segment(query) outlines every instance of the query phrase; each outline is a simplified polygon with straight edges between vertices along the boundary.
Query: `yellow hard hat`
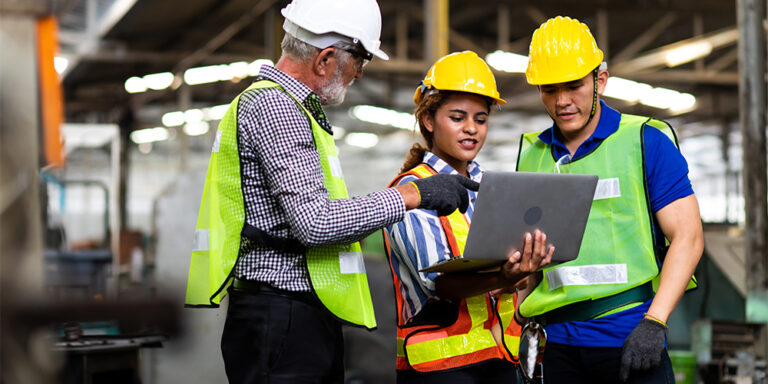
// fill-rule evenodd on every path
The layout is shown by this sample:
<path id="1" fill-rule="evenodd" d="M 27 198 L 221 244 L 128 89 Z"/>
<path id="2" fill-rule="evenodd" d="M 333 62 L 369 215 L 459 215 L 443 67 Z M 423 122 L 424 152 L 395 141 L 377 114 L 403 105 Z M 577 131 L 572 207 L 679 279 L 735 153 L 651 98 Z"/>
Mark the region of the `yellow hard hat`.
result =
<path id="1" fill-rule="evenodd" d="M 581 79 L 597 68 L 601 64 L 604 55 L 597 45 L 587 26 L 575 19 L 567 17 L 557 16 L 546 21 L 534 32 L 529 49 L 529 59 L 526 71 L 526 78 L 529 84 L 536 85 L 562 83 Z"/>
<path id="2" fill-rule="evenodd" d="M 424 93 L 431 89 L 446 91 L 456 91 L 472 93 L 491 98 L 497 104 L 502 105 L 507 102 L 501 98 L 497 89 L 495 78 L 488 65 L 475 52 L 469 51 L 451 53 L 441 58 L 431 67 L 426 76 L 414 93 L 414 101 L 418 105 L 423 97 Z"/>

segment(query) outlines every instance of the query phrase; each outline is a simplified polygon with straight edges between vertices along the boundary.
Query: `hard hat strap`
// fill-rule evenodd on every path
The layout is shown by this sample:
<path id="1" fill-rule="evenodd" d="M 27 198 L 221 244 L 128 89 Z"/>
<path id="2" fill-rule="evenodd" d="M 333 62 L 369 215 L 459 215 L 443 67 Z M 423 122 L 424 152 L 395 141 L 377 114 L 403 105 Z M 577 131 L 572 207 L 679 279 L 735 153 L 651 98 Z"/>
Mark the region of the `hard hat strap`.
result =
<path id="1" fill-rule="evenodd" d="M 593 118 L 596 112 L 598 100 L 598 94 L 597 90 L 598 86 L 598 78 L 599 66 L 593 70 L 593 95 L 592 106 L 588 121 L 586 122 L 585 126 L 589 124 Z"/>

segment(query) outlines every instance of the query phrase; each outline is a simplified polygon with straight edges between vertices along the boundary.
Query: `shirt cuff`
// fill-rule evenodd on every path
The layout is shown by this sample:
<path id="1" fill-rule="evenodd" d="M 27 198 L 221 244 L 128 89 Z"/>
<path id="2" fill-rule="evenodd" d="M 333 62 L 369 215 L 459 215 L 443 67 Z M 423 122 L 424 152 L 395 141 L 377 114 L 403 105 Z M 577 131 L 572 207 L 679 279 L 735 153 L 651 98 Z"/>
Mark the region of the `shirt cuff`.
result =
<path id="1" fill-rule="evenodd" d="M 389 188 L 379 192 L 380 196 L 384 203 L 387 216 L 387 225 L 402 221 L 404 219 L 406 211 L 403 197 L 397 189 L 393 188 Z"/>

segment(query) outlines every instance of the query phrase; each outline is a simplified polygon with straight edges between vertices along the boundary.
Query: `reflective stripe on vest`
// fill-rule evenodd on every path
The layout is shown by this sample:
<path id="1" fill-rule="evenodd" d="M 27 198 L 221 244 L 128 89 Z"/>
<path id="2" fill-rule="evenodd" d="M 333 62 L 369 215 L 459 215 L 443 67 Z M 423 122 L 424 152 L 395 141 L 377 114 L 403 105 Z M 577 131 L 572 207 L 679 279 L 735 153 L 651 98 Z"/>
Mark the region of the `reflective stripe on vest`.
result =
<path id="1" fill-rule="evenodd" d="M 411 369 L 422 372 L 439 371 L 461 367 L 492 359 L 506 359 L 516 363 L 521 327 L 513 319 L 517 294 L 504 294 L 499 296 L 495 309 L 488 293 L 462 299 L 459 304 L 457 320 L 446 328 L 435 325 L 408 326 L 402 324 L 400 317 L 402 313 L 403 299 L 398 288 L 400 284 L 394 269 L 392 269 L 397 301 L 398 319 L 397 342 L 397 369 L 404 370 Z M 459 257 L 463 252 L 469 227 L 469 220 L 457 210 L 445 217 L 440 217 L 442 226 L 452 252 L 453 257 Z M 415 168 L 398 176 L 389 186 L 395 185 L 403 176 L 412 175 L 422 179 L 436 173 L 428 164 L 421 164 Z M 491 329 L 495 326 L 504 330 L 501 345 L 497 344 Z M 385 245 L 392 268 L 390 244 L 385 231 Z"/>
<path id="2" fill-rule="evenodd" d="M 622 114 L 618 130 L 607 138 L 591 153 L 570 163 L 559 166 L 561 173 L 597 174 L 605 187 L 602 193 L 598 191 L 593 202 L 578 258 L 573 261 L 544 269 L 544 279 L 520 306 L 521 315 L 528 317 L 535 316 L 569 304 L 614 295 L 657 278 L 659 271 L 655 254 L 651 222 L 652 218 L 645 183 L 642 132 L 649 127 L 661 130 L 676 143 L 672 129 L 664 123 L 651 120 L 645 117 Z M 539 133 L 523 134 L 518 161 L 518 171 L 553 173 L 555 162 L 552 147 L 538 139 Z"/>
<path id="3" fill-rule="evenodd" d="M 239 170 L 239 158 L 237 142 L 237 107 L 240 95 L 231 104 L 219 126 L 219 131 L 209 165 L 197 227 L 197 233 L 208 233 L 209 247 L 204 251 L 204 236 L 196 236 L 201 242 L 193 253 L 186 301 L 187 305 L 217 306 L 226 293 L 225 288 L 230 282 L 229 276 L 235 264 L 239 249 L 240 234 L 244 224 L 244 208 Z M 309 248 L 306 254 L 307 266 L 313 290 L 327 309 L 340 320 L 369 328 L 375 328 L 376 324 L 359 242 L 348 245 L 329 245 Z M 269 81 L 258 81 L 245 90 L 275 88 L 289 95 L 309 119 L 324 178 L 324 187 L 328 190 L 330 199 L 340 199 L 348 196 L 332 135 L 323 129 L 299 101 L 276 83 Z M 234 170 L 227 173 L 228 182 L 225 197 L 234 196 L 230 199 L 221 198 L 221 169 Z M 226 247 L 216 246 L 222 243 L 226 243 Z"/>

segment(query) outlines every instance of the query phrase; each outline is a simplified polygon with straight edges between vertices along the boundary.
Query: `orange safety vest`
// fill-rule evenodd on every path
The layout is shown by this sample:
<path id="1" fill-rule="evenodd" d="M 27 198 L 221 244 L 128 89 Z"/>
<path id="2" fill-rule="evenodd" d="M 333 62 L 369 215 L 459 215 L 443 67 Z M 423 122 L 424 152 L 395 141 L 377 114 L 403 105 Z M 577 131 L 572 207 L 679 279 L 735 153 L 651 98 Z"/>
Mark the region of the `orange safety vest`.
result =
<path id="1" fill-rule="evenodd" d="M 494 359 L 504 359 L 516 364 L 518 352 L 521 327 L 513 318 L 517 302 L 517 293 L 500 295 L 494 303 L 489 293 L 465 298 L 459 302 L 457 319 L 451 325 L 429 324 L 408 325 L 402 318 L 404 300 L 401 294 L 401 284 L 392 266 L 390 242 L 384 230 L 385 246 L 394 282 L 397 314 L 397 353 L 396 366 L 398 370 L 413 370 L 421 372 L 442 371 L 467 366 Z M 450 246 L 452 257 L 461 257 L 469 228 L 469 219 L 457 210 L 450 215 L 440 217 L 441 224 Z M 390 187 L 396 185 L 403 176 L 410 175 L 423 178 L 437 173 L 430 165 L 424 163 L 400 175 L 390 183 Z M 497 342 L 492 332 L 493 327 L 504 330 L 502 339 Z M 421 310 L 429 310 L 426 306 Z"/>

